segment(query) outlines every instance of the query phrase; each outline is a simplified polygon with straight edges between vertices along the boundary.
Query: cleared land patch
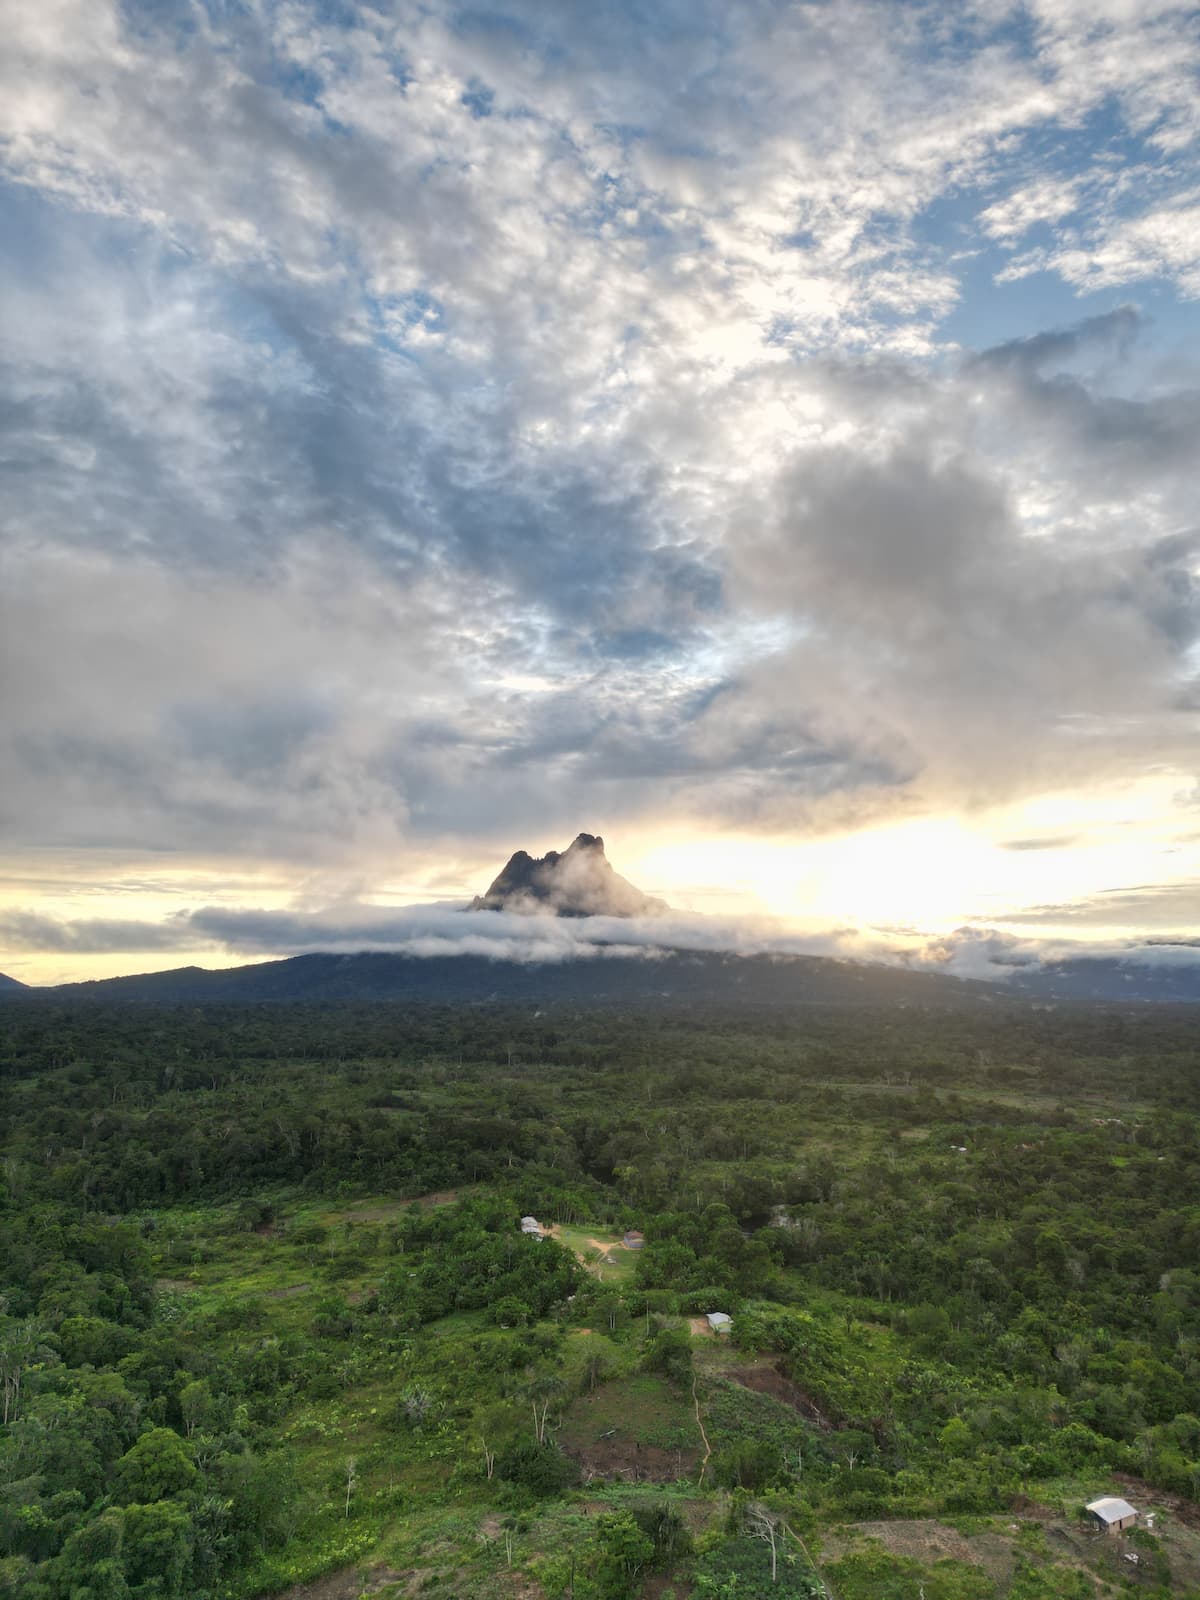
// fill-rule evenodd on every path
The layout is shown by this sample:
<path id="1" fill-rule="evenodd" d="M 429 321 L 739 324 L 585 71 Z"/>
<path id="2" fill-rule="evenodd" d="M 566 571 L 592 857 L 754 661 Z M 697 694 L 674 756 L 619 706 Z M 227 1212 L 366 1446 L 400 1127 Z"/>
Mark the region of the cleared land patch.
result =
<path id="1" fill-rule="evenodd" d="M 606 1234 L 597 1229 L 565 1224 L 553 1224 L 549 1230 L 550 1235 L 571 1250 L 590 1273 L 601 1281 L 616 1284 L 624 1284 L 632 1278 L 637 1254 L 625 1247 L 620 1237 Z"/>
<path id="2" fill-rule="evenodd" d="M 765 1362 L 726 1369 L 720 1374 L 727 1380 L 788 1406 L 815 1426 L 824 1430 L 832 1429 L 833 1425 L 806 1391 L 779 1372 L 775 1365 Z"/>
<path id="3" fill-rule="evenodd" d="M 623 1479 L 629 1481 L 667 1482 L 692 1475 L 704 1452 L 690 1396 L 681 1395 L 662 1379 L 649 1374 L 638 1374 L 600 1386 L 595 1393 L 578 1398 L 567 1411 L 558 1437 L 565 1452 L 579 1463 L 585 1477 Z"/>

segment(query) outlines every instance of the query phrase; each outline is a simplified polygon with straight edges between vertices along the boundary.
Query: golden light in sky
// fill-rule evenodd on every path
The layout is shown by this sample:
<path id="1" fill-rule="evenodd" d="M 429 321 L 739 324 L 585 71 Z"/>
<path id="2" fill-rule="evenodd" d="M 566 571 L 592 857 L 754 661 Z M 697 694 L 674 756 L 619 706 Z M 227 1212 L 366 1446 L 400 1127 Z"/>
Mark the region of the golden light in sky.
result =
<path id="1" fill-rule="evenodd" d="M 745 936 L 813 938 L 823 950 L 831 932 L 845 936 L 847 954 L 902 950 L 963 927 L 1001 926 L 1007 933 L 1088 943 L 1122 937 L 1145 914 L 1139 897 L 1148 891 L 1182 893 L 1200 874 L 1200 842 L 1178 811 L 1179 778 L 1162 774 L 1088 794 L 1058 793 L 970 816 L 930 816 L 815 837 L 643 828 L 609 836 L 608 850 L 617 869 L 680 913 L 718 924 L 745 918 Z M 41 913 L 63 927 L 109 925 L 131 929 L 128 947 L 111 951 L 71 948 L 13 953 L 5 969 L 25 982 L 52 983 L 194 964 L 219 967 L 286 953 L 200 941 L 138 946 L 137 929 L 170 928 L 197 907 L 328 914 L 331 896 L 319 877 L 307 880 L 279 867 L 228 875 L 203 862 L 166 871 L 152 858 L 110 863 L 102 875 L 69 861 L 35 883 Z M 465 903 L 492 877 L 508 850 L 497 847 L 464 861 L 424 850 L 393 863 L 386 879 L 349 898 L 350 910 Z M 0 885 L 0 913 L 17 911 L 29 901 L 33 881 L 11 873 Z M 538 854 L 551 844 L 533 837 L 527 844 Z M 1189 925 L 1185 913 L 1163 927 Z"/>

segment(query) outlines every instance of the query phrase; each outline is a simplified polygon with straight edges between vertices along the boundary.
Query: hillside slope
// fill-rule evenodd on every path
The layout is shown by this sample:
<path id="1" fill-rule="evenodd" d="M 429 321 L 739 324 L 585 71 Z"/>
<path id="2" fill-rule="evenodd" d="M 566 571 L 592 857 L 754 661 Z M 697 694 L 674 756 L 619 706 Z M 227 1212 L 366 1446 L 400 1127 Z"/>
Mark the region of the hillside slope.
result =
<path id="1" fill-rule="evenodd" d="M 376 1001 L 417 1001 L 474 1004 L 492 1001 L 601 1003 L 641 1003 L 667 1000 L 757 1005 L 836 1004 L 960 1004 L 1002 993 L 990 986 L 883 965 L 859 965 L 821 957 L 750 955 L 674 950 L 641 957 L 597 957 L 550 964 L 497 961 L 473 955 L 422 958 L 392 953 L 315 954 L 215 971 L 192 967 L 21 992 L 55 999 L 199 1004 Z"/>

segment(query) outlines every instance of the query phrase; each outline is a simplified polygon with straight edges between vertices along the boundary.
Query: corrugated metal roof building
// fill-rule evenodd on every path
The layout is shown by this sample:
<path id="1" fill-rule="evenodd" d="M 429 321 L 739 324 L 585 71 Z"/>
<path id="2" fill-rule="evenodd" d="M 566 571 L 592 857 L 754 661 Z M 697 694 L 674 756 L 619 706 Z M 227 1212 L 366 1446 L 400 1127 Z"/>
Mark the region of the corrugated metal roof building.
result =
<path id="1" fill-rule="evenodd" d="M 1119 1532 L 1135 1523 L 1139 1514 L 1126 1500 L 1116 1497 L 1103 1497 L 1086 1505 L 1086 1510 L 1106 1532 Z"/>

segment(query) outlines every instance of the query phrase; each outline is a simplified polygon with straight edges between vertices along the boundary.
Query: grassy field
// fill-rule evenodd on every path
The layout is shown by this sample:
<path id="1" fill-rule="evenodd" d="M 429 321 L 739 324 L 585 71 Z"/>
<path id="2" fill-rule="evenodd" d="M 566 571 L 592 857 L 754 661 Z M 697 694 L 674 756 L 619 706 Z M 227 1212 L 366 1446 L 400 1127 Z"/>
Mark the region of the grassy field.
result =
<path id="1" fill-rule="evenodd" d="M 624 1235 L 608 1233 L 601 1229 L 564 1224 L 553 1226 L 553 1236 L 570 1249 L 593 1275 L 600 1281 L 620 1286 L 628 1283 L 632 1278 L 636 1262 L 636 1252 L 626 1248 L 622 1241 Z"/>

